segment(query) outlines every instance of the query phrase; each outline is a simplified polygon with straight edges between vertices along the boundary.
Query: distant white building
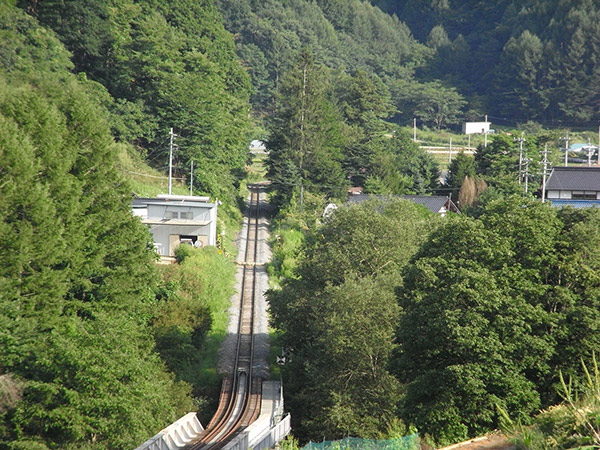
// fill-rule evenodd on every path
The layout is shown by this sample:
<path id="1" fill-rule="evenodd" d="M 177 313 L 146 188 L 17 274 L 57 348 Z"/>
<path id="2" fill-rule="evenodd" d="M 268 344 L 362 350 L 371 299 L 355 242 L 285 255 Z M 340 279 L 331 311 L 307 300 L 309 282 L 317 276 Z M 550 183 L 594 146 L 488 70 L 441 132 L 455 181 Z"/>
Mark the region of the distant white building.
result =
<path id="1" fill-rule="evenodd" d="M 252 153 L 265 153 L 266 151 L 266 147 L 264 142 L 260 140 L 252 140 L 249 147 L 249 151 Z"/>
<path id="2" fill-rule="evenodd" d="M 469 122 L 463 123 L 462 129 L 464 134 L 486 134 L 491 133 L 490 126 L 492 122 Z"/>
<path id="3" fill-rule="evenodd" d="M 161 258 L 174 257 L 176 247 L 182 244 L 192 245 L 196 247 L 202 247 L 208 245 L 212 246 L 216 245 L 217 212 L 217 204 L 209 202 L 209 197 L 165 195 L 160 195 L 155 198 L 134 198 L 132 206 L 133 214 L 141 219 L 142 223 L 147 225 L 153 237 L 155 247 Z"/>

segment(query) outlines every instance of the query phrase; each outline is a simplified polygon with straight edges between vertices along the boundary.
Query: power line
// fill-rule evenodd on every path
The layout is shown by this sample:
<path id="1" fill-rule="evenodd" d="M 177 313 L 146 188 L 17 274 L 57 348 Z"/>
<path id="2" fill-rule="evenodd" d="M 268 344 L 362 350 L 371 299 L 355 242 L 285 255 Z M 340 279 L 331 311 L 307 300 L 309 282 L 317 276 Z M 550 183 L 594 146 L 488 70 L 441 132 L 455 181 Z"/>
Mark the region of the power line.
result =
<path id="1" fill-rule="evenodd" d="M 146 174 L 128 170 L 125 171 L 128 173 L 134 174 L 136 175 L 148 177 L 152 178 L 163 179 L 168 179 L 168 177 L 166 176 L 157 176 Z M 174 177 L 173 179 L 178 180 L 185 180 L 185 178 L 178 178 Z"/>

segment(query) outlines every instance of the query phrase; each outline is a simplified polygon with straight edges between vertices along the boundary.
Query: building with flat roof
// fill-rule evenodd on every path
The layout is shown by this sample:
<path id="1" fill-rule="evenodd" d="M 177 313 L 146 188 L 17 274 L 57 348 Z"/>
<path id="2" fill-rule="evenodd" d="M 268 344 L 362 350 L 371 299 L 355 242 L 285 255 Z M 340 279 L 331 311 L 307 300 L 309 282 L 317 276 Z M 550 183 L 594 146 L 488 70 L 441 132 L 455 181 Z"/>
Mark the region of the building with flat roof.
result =
<path id="1" fill-rule="evenodd" d="M 133 214 L 141 219 L 142 223 L 147 225 L 153 237 L 155 247 L 161 258 L 171 258 L 175 256 L 175 248 L 182 244 L 192 245 L 196 247 L 202 247 L 208 245 L 212 246 L 216 245 L 217 214 L 217 203 L 209 203 L 209 197 L 165 195 L 160 195 L 155 198 L 134 198 L 132 205 Z"/>

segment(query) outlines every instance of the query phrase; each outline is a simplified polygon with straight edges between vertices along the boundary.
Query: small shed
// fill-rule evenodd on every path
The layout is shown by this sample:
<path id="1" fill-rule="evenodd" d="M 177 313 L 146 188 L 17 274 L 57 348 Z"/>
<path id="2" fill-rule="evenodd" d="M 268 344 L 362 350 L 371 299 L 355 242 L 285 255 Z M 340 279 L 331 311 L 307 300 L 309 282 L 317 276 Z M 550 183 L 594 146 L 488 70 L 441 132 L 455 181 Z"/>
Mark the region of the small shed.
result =
<path id="1" fill-rule="evenodd" d="M 175 247 L 184 244 L 200 247 L 208 245 L 212 246 L 216 245 L 217 211 L 217 204 L 210 202 L 208 197 L 190 196 L 160 195 L 155 198 L 134 198 L 132 206 L 133 214 L 141 219 L 142 223 L 147 225 L 153 237 L 155 247 L 160 256 L 166 258 L 175 256 Z"/>

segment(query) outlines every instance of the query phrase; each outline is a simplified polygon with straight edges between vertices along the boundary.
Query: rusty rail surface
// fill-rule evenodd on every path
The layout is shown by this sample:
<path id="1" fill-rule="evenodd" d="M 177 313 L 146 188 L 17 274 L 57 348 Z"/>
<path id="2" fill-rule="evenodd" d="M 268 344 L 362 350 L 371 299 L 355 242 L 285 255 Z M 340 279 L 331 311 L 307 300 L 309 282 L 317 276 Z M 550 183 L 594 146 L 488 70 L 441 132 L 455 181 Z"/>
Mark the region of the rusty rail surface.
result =
<path id="1" fill-rule="evenodd" d="M 206 429 L 201 435 L 198 441 L 185 447 L 190 450 L 218 449 L 223 447 L 257 418 L 260 412 L 261 400 L 262 379 L 253 375 L 254 341 L 254 310 L 256 286 L 256 266 L 258 247 L 258 225 L 261 187 L 257 185 L 248 185 L 251 193 L 248 215 L 245 258 L 240 292 L 239 317 L 235 363 L 231 374 L 223 380 L 218 409 Z"/>

